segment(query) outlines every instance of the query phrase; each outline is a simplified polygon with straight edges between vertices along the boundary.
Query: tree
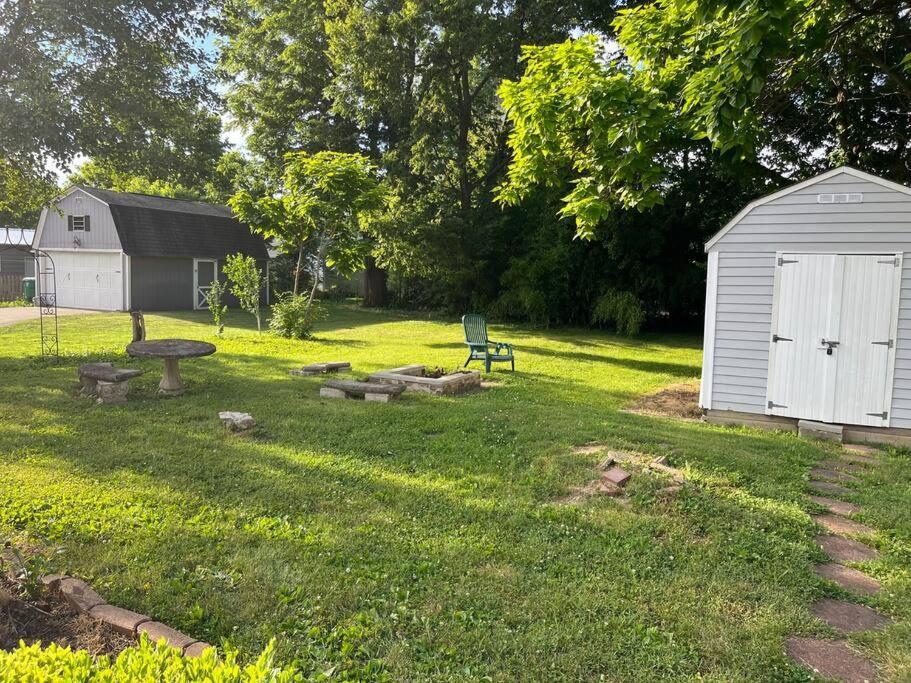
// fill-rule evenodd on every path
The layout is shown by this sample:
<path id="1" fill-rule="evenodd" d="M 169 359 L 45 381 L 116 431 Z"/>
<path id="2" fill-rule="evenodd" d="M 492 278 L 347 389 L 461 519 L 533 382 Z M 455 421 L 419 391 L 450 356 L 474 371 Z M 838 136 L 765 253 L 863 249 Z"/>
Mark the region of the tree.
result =
<path id="1" fill-rule="evenodd" d="M 347 276 L 361 266 L 369 247 L 363 237 L 374 214 L 383 207 L 385 191 L 376 176 L 376 169 L 361 155 L 336 152 L 321 152 L 312 155 L 300 152 L 286 154 L 280 194 L 255 197 L 245 189 L 231 198 L 230 203 L 236 214 L 256 231 L 268 238 L 277 238 L 285 244 L 296 245 L 301 259 L 304 245 L 310 242 L 314 244 L 313 279 L 308 305 L 312 305 L 323 268 L 328 266 Z M 293 293 L 297 295 L 297 276 Z"/>
<path id="2" fill-rule="evenodd" d="M 116 170 L 112 167 L 97 160 L 93 159 L 82 164 L 68 179 L 70 184 L 76 184 L 122 192 L 128 192 L 153 195 L 183 199 L 198 200 L 203 198 L 201 194 L 195 190 L 170 180 L 155 179 Z"/>
<path id="3" fill-rule="evenodd" d="M 226 257 L 223 270 L 230 283 L 230 291 L 237 298 L 241 308 L 255 317 L 258 332 L 261 332 L 260 297 L 263 286 L 263 276 L 257 265 L 255 258 L 238 253 Z"/>
<path id="4" fill-rule="evenodd" d="M 0 4 L 0 109 L 0 156 L 24 174 L 43 175 L 49 160 L 65 167 L 78 152 L 91 156 L 100 151 L 138 149 L 180 141 L 180 136 L 169 136 L 176 122 L 197 110 L 198 102 L 212 99 L 208 84 L 207 56 L 201 41 L 210 26 L 209 0 L 89 0 L 65 7 L 53 0 L 12 0 Z M 214 117 L 190 119 L 212 127 Z M 184 148 L 178 143 L 173 151 Z"/>
<path id="5" fill-rule="evenodd" d="M 514 129 L 509 141 L 514 154 L 507 181 L 498 192 L 505 203 L 517 203 L 540 186 L 572 181 L 562 213 L 575 219 L 579 235 L 588 238 L 609 213 L 618 209 L 647 208 L 664 199 L 674 189 L 669 180 L 694 158 L 710 159 L 718 167 L 737 168 L 773 189 L 785 182 L 787 175 L 809 175 L 828 165 L 850 162 L 901 181 L 911 178 L 911 31 L 903 4 L 889 1 L 866 4 L 843 0 L 820 5 L 809 0 L 784 0 L 773 7 L 751 0 L 727 4 L 709 0 L 663 0 L 623 11 L 614 23 L 620 49 L 613 53 L 594 35 L 552 46 L 526 49 L 524 77 L 502 85 L 501 94 Z"/>

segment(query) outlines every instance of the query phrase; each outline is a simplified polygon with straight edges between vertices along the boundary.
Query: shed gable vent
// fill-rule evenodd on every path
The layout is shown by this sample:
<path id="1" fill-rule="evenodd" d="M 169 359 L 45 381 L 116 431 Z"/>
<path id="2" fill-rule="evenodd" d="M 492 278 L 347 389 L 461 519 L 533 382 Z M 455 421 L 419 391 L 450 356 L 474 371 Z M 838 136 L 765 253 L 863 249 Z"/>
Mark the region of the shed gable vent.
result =
<path id="1" fill-rule="evenodd" d="M 863 193 L 822 193 L 817 195 L 817 203 L 823 204 L 863 203 Z"/>

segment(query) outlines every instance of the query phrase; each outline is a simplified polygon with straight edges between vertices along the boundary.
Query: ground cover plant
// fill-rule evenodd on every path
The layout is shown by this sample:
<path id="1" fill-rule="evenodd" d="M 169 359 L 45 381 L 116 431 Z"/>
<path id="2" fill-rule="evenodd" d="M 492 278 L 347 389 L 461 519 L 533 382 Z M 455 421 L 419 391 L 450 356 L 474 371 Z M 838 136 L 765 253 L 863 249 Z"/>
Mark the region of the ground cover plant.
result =
<path id="1" fill-rule="evenodd" d="M 156 396 L 161 363 L 129 360 L 130 316 L 115 314 L 60 318 L 61 359 L 39 360 L 35 322 L 0 329 L 0 538 L 65 547 L 56 568 L 84 577 L 111 602 L 147 614 L 209 643 L 236 646 L 253 662 L 274 636 L 276 660 L 312 678 L 378 680 L 810 680 L 782 653 L 785 636 L 832 634 L 808 609 L 818 596 L 839 594 L 811 572 L 824 555 L 815 547 L 806 483 L 808 469 L 834 449 L 785 434 L 733 429 L 628 412 L 646 394 L 699 376 L 700 340 L 683 336 L 620 337 L 584 330 L 492 326 L 491 335 L 516 343 L 517 372 L 495 371 L 484 391 L 454 398 L 407 394 L 391 405 L 318 398 L 321 378 L 289 377 L 288 370 L 316 360 L 351 360 L 355 376 L 415 362 L 454 370 L 466 357 L 459 321 L 333 305 L 308 342 L 256 334 L 250 315 L 230 311 L 223 338 L 216 338 L 208 312 L 145 315 L 149 337 L 197 338 L 217 344 L 217 354 L 181 364 L 189 392 L 176 400 Z M 895 681 L 911 677 L 911 470 L 906 453 L 889 450 L 852 499 L 863 504 L 863 520 L 881 531 L 871 542 L 885 555 L 864 569 L 885 587 L 866 602 L 894 618 L 891 627 L 848 637 Z M 659 456 L 685 471 L 691 483 L 672 499 L 654 495 L 664 483 L 657 477 L 633 476 L 626 505 L 602 496 L 565 506 L 554 502 L 592 478 L 598 455 L 571 451 L 589 441 Z M 123 406 L 100 406 L 76 396 L 76 367 L 89 359 L 147 368 Z M 248 436 L 231 435 L 216 418 L 219 410 L 249 411 L 259 424 Z"/>

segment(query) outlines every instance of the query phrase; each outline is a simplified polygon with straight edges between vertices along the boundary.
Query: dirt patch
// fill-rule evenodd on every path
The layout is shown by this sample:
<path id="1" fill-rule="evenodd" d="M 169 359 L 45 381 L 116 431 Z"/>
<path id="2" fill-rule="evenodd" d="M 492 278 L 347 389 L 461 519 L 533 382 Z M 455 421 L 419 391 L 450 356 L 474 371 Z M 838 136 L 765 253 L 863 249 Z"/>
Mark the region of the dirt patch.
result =
<path id="1" fill-rule="evenodd" d="M 631 408 L 629 412 L 651 415 L 656 415 L 680 419 L 699 420 L 702 416 L 702 410 L 699 406 L 699 381 L 690 381 L 669 386 L 656 393 L 641 397 Z"/>
<path id="2" fill-rule="evenodd" d="M 24 597 L 18 584 L 4 575 L 0 575 L 0 649 L 11 651 L 17 647 L 20 640 L 29 645 L 39 641 L 45 645 L 56 643 L 61 646 L 84 650 L 94 655 L 116 655 L 126 648 L 135 644 L 132 639 L 115 631 L 101 622 L 77 612 L 60 596 L 48 592 L 36 598 Z"/>

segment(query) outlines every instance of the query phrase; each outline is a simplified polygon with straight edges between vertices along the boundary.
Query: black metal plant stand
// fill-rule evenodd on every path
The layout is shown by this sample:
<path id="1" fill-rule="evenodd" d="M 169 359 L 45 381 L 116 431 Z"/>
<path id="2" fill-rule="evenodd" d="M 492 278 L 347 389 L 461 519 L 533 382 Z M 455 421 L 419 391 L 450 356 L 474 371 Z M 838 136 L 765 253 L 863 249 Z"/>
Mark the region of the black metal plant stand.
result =
<path id="1" fill-rule="evenodd" d="M 25 230 L 15 229 L 12 235 L 10 227 L 5 227 L 0 235 L 0 247 L 5 246 L 20 247 L 24 246 L 29 248 L 35 264 L 35 295 L 33 302 L 39 312 L 41 355 L 46 356 L 50 355 L 59 356 L 59 332 L 57 312 L 56 285 L 55 267 L 52 257 L 45 251 L 33 248 Z"/>

